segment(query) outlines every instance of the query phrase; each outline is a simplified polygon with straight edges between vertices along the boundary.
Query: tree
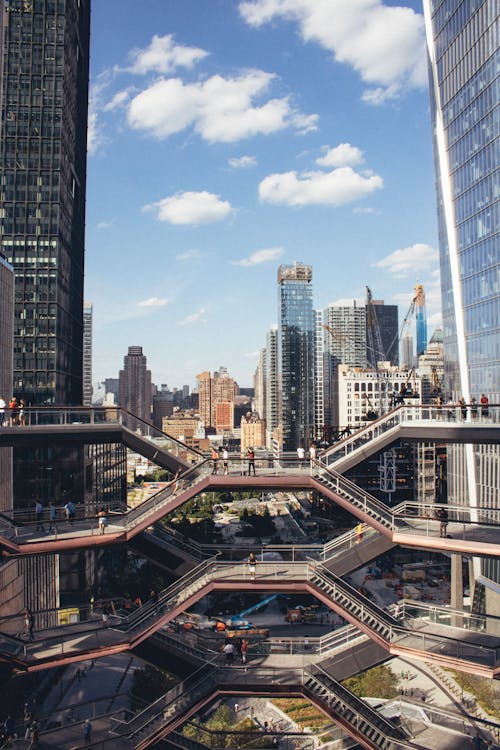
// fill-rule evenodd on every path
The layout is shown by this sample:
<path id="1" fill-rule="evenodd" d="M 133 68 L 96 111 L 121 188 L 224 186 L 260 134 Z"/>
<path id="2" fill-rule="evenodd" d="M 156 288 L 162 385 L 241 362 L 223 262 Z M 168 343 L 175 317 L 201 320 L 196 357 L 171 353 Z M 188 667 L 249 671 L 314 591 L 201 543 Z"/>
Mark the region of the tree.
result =
<path id="1" fill-rule="evenodd" d="M 354 677 L 348 679 L 343 682 L 344 686 L 356 695 L 360 696 L 384 698 L 394 698 L 398 693 L 398 680 L 390 668 L 383 665 L 371 669 Z"/>

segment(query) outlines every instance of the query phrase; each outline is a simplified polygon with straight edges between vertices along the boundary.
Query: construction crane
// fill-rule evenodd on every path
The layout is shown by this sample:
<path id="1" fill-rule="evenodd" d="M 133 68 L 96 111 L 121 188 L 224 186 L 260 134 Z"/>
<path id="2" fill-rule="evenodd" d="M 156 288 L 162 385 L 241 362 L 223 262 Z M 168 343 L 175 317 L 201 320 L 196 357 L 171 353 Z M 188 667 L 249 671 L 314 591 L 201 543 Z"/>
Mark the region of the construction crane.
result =
<path id="1" fill-rule="evenodd" d="M 327 331 L 335 341 L 342 344 L 348 342 L 348 337 L 345 335 L 339 332 L 330 326 L 323 323 L 321 327 Z"/>
<path id="2" fill-rule="evenodd" d="M 361 394 L 366 402 L 368 408 L 363 418 L 364 420 L 368 421 L 372 421 L 378 418 L 379 414 L 376 412 L 374 407 L 369 397 L 365 391 Z"/>
<path id="3" fill-rule="evenodd" d="M 431 391 L 430 395 L 434 398 L 442 397 L 442 388 L 441 381 L 438 374 L 437 369 L 434 364 L 431 368 Z"/>
<path id="4" fill-rule="evenodd" d="M 366 318 L 367 322 L 366 326 L 367 334 L 367 349 L 368 361 L 372 368 L 378 371 L 378 361 L 385 361 L 385 354 L 382 341 L 381 334 L 376 312 L 376 306 L 373 301 L 372 294 L 370 288 L 366 285 Z"/>

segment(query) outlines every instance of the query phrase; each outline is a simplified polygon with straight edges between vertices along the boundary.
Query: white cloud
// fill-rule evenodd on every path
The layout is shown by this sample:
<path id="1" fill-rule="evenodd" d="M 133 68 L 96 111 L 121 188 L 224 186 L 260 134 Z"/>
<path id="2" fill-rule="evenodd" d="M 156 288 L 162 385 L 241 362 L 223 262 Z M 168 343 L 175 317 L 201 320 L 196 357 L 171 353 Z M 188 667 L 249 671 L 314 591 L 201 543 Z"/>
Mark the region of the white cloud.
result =
<path id="1" fill-rule="evenodd" d="M 193 313 L 178 321 L 178 325 L 182 326 L 203 323 L 203 324 L 208 321 L 203 317 L 206 313 L 205 308 L 201 308 L 197 312 Z"/>
<path id="2" fill-rule="evenodd" d="M 261 104 L 256 104 L 255 99 L 265 94 L 275 76 L 260 70 L 251 70 L 233 79 L 215 75 L 201 82 L 185 83 L 179 78 L 160 79 L 131 99 L 128 110 L 128 123 L 133 129 L 144 130 L 161 139 L 191 127 L 207 142 L 234 142 L 247 137 L 278 132 L 289 126 L 304 129 L 304 118 L 313 118 L 317 116 L 303 116 L 291 107 L 289 97 L 270 99 Z"/>
<path id="3" fill-rule="evenodd" d="M 136 304 L 140 307 L 161 307 L 169 304 L 170 300 L 166 298 L 151 297 L 141 301 Z"/>
<path id="4" fill-rule="evenodd" d="M 198 225 L 216 222 L 225 219 L 233 210 L 229 202 L 220 200 L 219 196 L 205 191 L 198 192 L 186 192 L 167 197 L 157 202 L 143 207 L 143 211 L 158 208 L 157 220 L 166 221 L 175 225 Z"/>
<path id="5" fill-rule="evenodd" d="M 236 169 L 244 169 L 253 167 L 257 165 L 257 160 L 255 156 L 244 155 L 240 157 L 233 157 L 228 159 L 228 163 L 231 168 Z"/>
<path id="6" fill-rule="evenodd" d="M 315 42 L 332 53 L 335 60 L 353 67 L 374 92 L 364 94 L 365 101 L 381 103 L 383 99 L 382 91 L 389 92 L 388 97 L 392 98 L 400 93 L 403 87 L 425 87 L 427 80 L 427 71 L 423 17 L 410 8 L 385 4 L 380 0 L 245 0 L 238 6 L 243 19 L 252 27 L 259 27 L 277 18 L 295 21 L 299 26 L 303 41 Z"/>
<path id="7" fill-rule="evenodd" d="M 180 253 L 175 256 L 176 260 L 183 262 L 186 261 L 197 259 L 202 257 L 200 252 L 195 249 L 190 249 L 181 253 Z"/>
<path id="8" fill-rule="evenodd" d="M 329 167 L 354 166 L 364 162 L 363 152 L 358 148 L 348 143 L 342 143 L 333 148 L 323 147 L 326 151 L 325 155 L 316 159 L 316 163 L 320 166 Z"/>
<path id="9" fill-rule="evenodd" d="M 280 247 L 276 247 L 272 248 L 268 248 L 257 250 L 247 257 L 237 261 L 230 261 L 231 264 L 243 267 L 250 267 L 277 260 L 280 257 L 284 254 L 284 249 Z"/>
<path id="10" fill-rule="evenodd" d="M 149 72 L 164 74 L 169 73 L 180 67 L 191 68 L 199 61 L 206 57 L 209 53 L 202 49 L 175 44 L 174 40 L 172 35 L 159 36 L 154 35 L 149 46 L 143 49 L 134 49 L 129 54 L 132 64 L 129 68 L 123 69 L 127 72 L 143 75 Z"/>
<path id="11" fill-rule="evenodd" d="M 411 246 L 396 250 L 372 265 L 375 267 L 384 269 L 399 278 L 404 278 L 411 275 L 416 278 L 424 274 L 428 275 L 432 275 L 435 280 L 438 261 L 438 251 L 431 246 L 424 243 L 417 243 Z"/>
<path id="12" fill-rule="evenodd" d="M 103 108 L 104 111 L 112 111 L 121 107 L 125 105 L 128 101 L 130 97 L 131 93 L 131 89 L 125 89 L 116 93 L 111 99 Z"/>
<path id="13" fill-rule="evenodd" d="M 352 213 L 356 215 L 380 215 L 381 213 L 382 212 L 372 207 L 356 207 L 352 209 Z"/>
<path id="14" fill-rule="evenodd" d="M 350 167 L 343 167 L 327 172 L 306 172 L 300 175 L 295 171 L 284 173 L 271 174 L 262 180 L 259 186 L 259 196 L 262 201 L 277 204 L 293 206 L 312 205 L 326 205 L 337 206 L 360 199 L 383 187 L 383 181 L 380 176 L 370 173 L 359 174 Z"/>
<path id="15" fill-rule="evenodd" d="M 250 352 L 244 353 L 244 355 L 243 356 L 248 359 L 254 359 L 258 357 L 260 353 L 259 351 L 253 351 L 255 352 Z"/>
<path id="16" fill-rule="evenodd" d="M 114 225 L 114 221 L 101 221 L 96 224 L 96 228 L 99 230 L 107 230 L 111 229 Z"/>
<path id="17" fill-rule="evenodd" d="M 89 94 L 88 124 L 87 133 L 87 150 L 90 155 L 96 154 L 102 146 L 104 146 L 107 140 L 104 135 L 103 128 L 99 117 L 99 113 L 101 109 L 104 92 L 108 86 L 110 81 L 109 71 L 105 71 L 90 85 Z"/>

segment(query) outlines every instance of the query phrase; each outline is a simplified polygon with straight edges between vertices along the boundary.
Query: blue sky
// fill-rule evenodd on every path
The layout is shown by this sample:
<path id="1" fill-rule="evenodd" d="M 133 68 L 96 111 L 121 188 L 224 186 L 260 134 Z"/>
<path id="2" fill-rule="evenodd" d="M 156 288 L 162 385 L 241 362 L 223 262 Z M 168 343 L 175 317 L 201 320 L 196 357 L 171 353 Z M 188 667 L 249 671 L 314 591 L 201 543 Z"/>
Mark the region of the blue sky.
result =
<path id="1" fill-rule="evenodd" d="M 430 330 L 439 320 L 439 288 L 435 196 L 424 34 L 420 2 L 382 2 L 378 0 L 247 0 L 97 0 L 93 5 L 91 48 L 91 96 L 88 171 L 85 297 L 94 304 L 94 381 L 117 376 L 129 345 L 142 345 L 156 383 L 194 386 L 196 373 L 226 365 L 242 386 L 249 386 L 269 326 L 277 321 L 276 272 L 279 264 L 301 261 L 312 265 L 316 308 L 341 299 L 362 298 L 367 284 L 376 298 L 400 304 L 401 320 L 408 310 L 416 281 L 425 284 Z"/>

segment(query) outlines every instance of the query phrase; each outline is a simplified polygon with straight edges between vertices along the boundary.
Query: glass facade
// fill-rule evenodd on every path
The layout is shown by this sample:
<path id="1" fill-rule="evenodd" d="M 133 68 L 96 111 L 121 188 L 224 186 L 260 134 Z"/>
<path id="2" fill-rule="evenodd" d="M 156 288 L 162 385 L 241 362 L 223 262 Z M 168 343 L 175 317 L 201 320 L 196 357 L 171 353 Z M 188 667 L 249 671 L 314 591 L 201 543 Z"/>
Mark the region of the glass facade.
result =
<path id="1" fill-rule="evenodd" d="M 431 97 L 435 131 L 437 182 L 438 186 L 444 337 L 447 382 L 453 396 L 478 397 L 486 392 L 492 402 L 500 402 L 500 245 L 498 236 L 500 221 L 500 127 L 498 21 L 499 7 L 496 0 L 426 0 L 426 19 L 431 65 Z"/>
<path id="2" fill-rule="evenodd" d="M 90 0 L 5 0 L 5 28 L 4 33 L 2 119 L 0 158 L 0 248 L 14 268 L 16 277 L 15 297 L 14 393 L 28 404 L 82 404 L 83 294 L 86 164 L 90 12 Z"/>
<path id="3" fill-rule="evenodd" d="M 315 319 L 313 307 L 312 276 L 312 267 L 297 263 L 292 266 L 280 266 L 278 273 L 279 295 L 279 338 L 281 381 L 282 390 L 281 407 L 283 434 L 283 450 L 294 451 L 299 446 L 308 447 L 314 433 L 314 347 Z"/>
<path id="4" fill-rule="evenodd" d="M 498 40 L 499 5 L 497 0 L 424 0 L 429 57 L 431 103 L 434 131 L 443 317 L 446 396 L 480 399 L 482 392 L 488 396 L 490 403 L 500 403 L 500 247 L 499 236 L 500 214 L 500 138 L 499 79 L 500 59 Z M 499 446 L 468 446 L 448 448 L 448 502 L 498 508 L 498 475 L 491 470 L 492 461 L 498 466 Z M 500 566 L 498 561 L 484 559 L 481 564 L 475 560 L 475 574 L 500 583 Z"/>

